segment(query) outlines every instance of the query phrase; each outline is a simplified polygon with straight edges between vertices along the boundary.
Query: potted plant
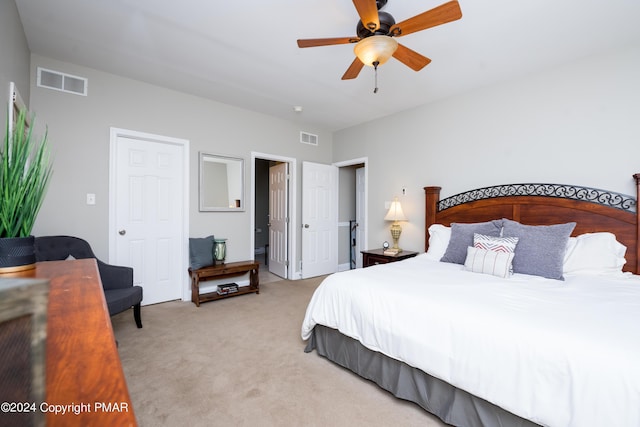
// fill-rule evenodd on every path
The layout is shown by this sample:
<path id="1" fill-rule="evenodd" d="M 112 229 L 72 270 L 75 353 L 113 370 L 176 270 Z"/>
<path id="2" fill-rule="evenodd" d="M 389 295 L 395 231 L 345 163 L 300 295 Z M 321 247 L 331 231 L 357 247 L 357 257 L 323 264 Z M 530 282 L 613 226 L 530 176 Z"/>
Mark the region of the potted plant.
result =
<path id="1" fill-rule="evenodd" d="M 47 134 L 38 142 L 33 134 L 33 126 L 28 125 L 26 111 L 21 110 L 11 131 L 8 115 L 4 143 L 0 149 L 0 274 L 30 269 L 35 266 L 34 238 L 31 233 L 36 218 L 43 201 L 52 170 L 47 143 Z"/>

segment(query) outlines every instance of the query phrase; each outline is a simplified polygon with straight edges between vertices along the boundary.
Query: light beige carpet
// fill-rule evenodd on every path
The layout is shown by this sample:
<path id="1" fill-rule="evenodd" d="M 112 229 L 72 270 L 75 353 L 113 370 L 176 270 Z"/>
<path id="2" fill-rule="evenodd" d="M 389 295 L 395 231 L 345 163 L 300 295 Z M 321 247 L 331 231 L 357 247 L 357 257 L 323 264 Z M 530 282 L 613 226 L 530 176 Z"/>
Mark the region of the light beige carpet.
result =
<path id="1" fill-rule="evenodd" d="M 137 419 L 141 426 L 367 426 L 445 426 L 439 420 L 416 405 L 396 398 L 373 383 L 364 379 L 313 353 L 304 353 L 305 342 L 300 337 L 301 325 L 307 304 L 322 278 L 261 284 L 260 295 L 250 294 L 201 304 L 198 309 L 192 302 L 177 301 L 142 307 L 143 329 L 136 329 L 131 310 L 113 317 L 114 332 L 119 343 L 119 351 Z"/>

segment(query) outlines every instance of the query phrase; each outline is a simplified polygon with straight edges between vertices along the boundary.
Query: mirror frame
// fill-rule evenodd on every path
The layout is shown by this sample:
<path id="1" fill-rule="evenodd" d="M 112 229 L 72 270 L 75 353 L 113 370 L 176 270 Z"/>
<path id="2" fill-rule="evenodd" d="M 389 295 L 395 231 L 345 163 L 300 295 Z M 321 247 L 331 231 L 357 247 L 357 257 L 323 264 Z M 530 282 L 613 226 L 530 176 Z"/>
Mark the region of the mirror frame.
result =
<path id="1" fill-rule="evenodd" d="M 216 211 L 239 212 L 245 212 L 244 184 L 244 158 L 233 157 L 203 152 L 199 152 L 199 210 L 202 212 Z M 218 163 L 227 165 L 232 164 L 239 166 L 239 172 L 235 173 L 234 179 L 237 179 L 236 184 L 236 189 L 239 181 L 239 200 L 239 207 L 223 206 L 213 206 L 211 202 L 207 202 L 205 198 L 207 191 L 213 183 L 205 182 L 204 165 L 208 162 Z"/>

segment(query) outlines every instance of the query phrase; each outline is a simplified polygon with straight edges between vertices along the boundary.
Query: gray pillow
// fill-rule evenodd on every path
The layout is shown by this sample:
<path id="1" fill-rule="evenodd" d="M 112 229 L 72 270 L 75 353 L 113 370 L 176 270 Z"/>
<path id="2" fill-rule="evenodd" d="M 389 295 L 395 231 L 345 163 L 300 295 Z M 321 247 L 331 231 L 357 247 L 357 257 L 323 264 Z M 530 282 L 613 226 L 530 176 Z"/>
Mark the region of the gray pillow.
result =
<path id="1" fill-rule="evenodd" d="M 208 266 L 214 265 L 213 252 L 214 236 L 213 235 L 203 238 L 189 238 L 190 268 L 193 270 Z"/>
<path id="2" fill-rule="evenodd" d="M 515 250 L 515 255 L 512 263 L 514 272 L 539 276 L 552 279 L 563 280 L 563 262 L 568 240 L 577 223 L 574 222 L 544 226 L 524 225 L 508 219 L 503 219 L 503 237 L 518 237 L 518 243 Z"/>
<path id="3" fill-rule="evenodd" d="M 479 223 L 451 223 L 451 237 L 445 253 L 439 261 L 460 264 L 464 264 L 467 256 L 467 248 L 473 245 L 474 234 L 476 233 L 488 236 L 499 237 L 501 233 L 502 224 L 502 220 L 494 220 L 489 222 Z"/>

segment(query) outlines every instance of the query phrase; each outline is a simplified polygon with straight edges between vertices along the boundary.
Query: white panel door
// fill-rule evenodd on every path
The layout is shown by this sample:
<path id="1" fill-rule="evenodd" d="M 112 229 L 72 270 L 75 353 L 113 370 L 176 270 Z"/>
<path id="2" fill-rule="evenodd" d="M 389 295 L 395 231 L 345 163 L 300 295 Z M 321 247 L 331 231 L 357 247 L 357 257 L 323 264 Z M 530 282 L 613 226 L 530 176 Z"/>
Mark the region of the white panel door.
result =
<path id="1" fill-rule="evenodd" d="M 287 278 L 287 270 L 288 252 L 287 248 L 288 228 L 288 163 L 281 163 L 269 168 L 269 255 L 268 266 L 270 272 L 283 278 Z"/>
<path id="2" fill-rule="evenodd" d="M 118 235 L 116 239 L 116 264 L 134 267 L 134 283 L 143 287 L 143 305 L 152 304 L 181 298 L 181 279 L 185 273 L 181 270 L 183 255 L 182 245 L 183 197 L 183 146 L 168 143 L 118 136 L 116 144 L 116 218 L 115 223 Z"/>
<path id="3" fill-rule="evenodd" d="M 364 167 L 356 169 L 356 226 L 356 244 L 355 248 L 356 268 L 362 268 L 362 256 L 361 251 L 367 249 L 363 247 L 364 242 L 365 218 L 365 172 L 365 168 Z"/>
<path id="4" fill-rule="evenodd" d="M 332 273 L 338 271 L 338 255 L 337 246 L 338 224 L 338 196 L 337 185 L 338 167 L 308 162 L 303 162 L 302 203 L 302 278 L 313 277 Z"/>

